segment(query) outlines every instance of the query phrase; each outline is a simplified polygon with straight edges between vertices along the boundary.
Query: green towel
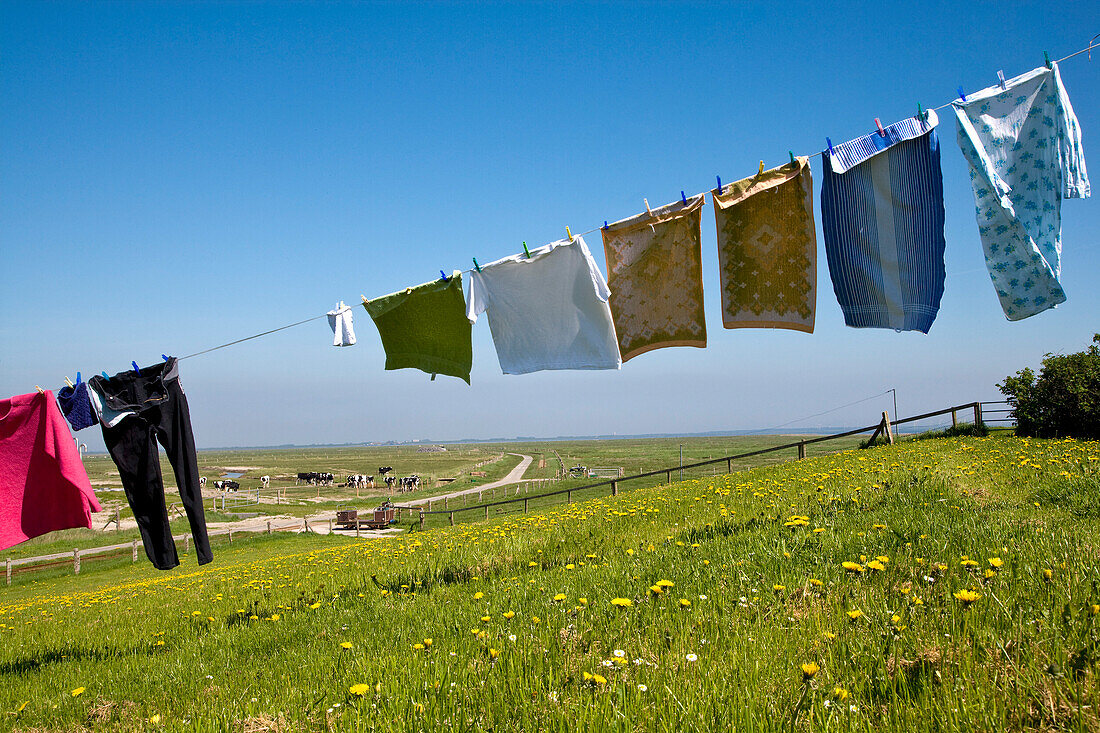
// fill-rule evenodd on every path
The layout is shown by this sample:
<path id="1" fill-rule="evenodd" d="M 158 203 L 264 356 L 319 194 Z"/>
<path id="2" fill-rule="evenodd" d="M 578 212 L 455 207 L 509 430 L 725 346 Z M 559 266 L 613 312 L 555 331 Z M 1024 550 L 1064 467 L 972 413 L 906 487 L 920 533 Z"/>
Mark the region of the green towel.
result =
<path id="1" fill-rule="evenodd" d="M 461 273 L 457 270 L 448 281 L 438 280 L 362 303 L 378 329 L 386 355 L 386 370 L 417 368 L 432 375 L 441 374 L 459 377 L 469 384 L 472 361 L 472 325 L 466 316 Z"/>

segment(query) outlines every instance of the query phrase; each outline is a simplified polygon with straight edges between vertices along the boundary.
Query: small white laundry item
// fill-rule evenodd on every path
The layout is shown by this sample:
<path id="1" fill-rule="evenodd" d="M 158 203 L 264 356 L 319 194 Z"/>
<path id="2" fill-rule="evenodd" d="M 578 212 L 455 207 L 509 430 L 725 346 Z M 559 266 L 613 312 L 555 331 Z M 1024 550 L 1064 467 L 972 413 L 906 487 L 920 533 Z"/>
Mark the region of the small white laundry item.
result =
<path id="1" fill-rule="evenodd" d="M 333 346 L 350 346 L 356 343 L 353 325 L 353 314 L 351 308 L 340 301 L 334 310 L 327 313 L 329 324 L 334 333 Z"/>

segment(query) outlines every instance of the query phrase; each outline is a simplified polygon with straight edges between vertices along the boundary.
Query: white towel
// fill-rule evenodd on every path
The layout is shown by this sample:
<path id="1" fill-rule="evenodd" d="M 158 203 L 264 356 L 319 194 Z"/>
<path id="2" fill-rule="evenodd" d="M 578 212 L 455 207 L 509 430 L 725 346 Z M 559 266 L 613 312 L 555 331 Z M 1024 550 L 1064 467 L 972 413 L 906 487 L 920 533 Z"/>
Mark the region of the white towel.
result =
<path id="1" fill-rule="evenodd" d="M 350 346 L 356 343 L 353 325 L 353 316 L 351 308 L 340 301 L 334 310 L 327 313 L 329 324 L 334 333 L 333 346 Z"/>

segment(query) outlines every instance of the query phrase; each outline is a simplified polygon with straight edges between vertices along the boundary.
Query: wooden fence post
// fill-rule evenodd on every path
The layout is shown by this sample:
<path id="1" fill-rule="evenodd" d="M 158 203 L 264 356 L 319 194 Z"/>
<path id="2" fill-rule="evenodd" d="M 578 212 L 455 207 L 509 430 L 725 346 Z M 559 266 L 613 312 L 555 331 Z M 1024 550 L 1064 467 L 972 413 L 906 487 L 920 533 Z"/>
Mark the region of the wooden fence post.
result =
<path id="1" fill-rule="evenodd" d="M 566 493 L 567 495 L 567 503 L 571 503 L 571 491 L 569 490 L 568 489 Z"/>
<path id="2" fill-rule="evenodd" d="M 74 574 L 80 574 L 80 552 L 79 548 L 75 548 L 73 552 L 74 558 Z"/>
<path id="3" fill-rule="evenodd" d="M 328 533 L 331 534 L 333 530 L 333 520 L 330 518 L 328 521 Z"/>
<path id="4" fill-rule="evenodd" d="M 131 542 L 132 548 L 132 563 L 136 563 L 138 558 L 137 543 L 136 539 Z"/>
<path id="5" fill-rule="evenodd" d="M 421 507 L 419 514 L 419 521 L 420 529 L 422 530 L 424 529 L 425 515 L 423 510 Z"/>
<path id="6" fill-rule="evenodd" d="M 806 455 L 806 446 L 805 441 L 800 441 L 798 445 L 798 459 L 800 460 L 805 459 Z"/>
<path id="7" fill-rule="evenodd" d="M 952 424 L 953 429 L 958 427 L 958 421 L 957 410 L 953 409 L 951 410 Z"/>
<path id="8" fill-rule="evenodd" d="M 454 513 L 453 511 L 449 513 L 449 518 L 450 526 L 454 526 L 455 522 L 454 521 Z"/>
<path id="9" fill-rule="evenodd" d="M 671 475 L 672 477 L 672 472 L 673 471 L 670 470 L 666 471 L 666 483 L 671 484 L 672 482 Z"/>
<path id="10" fill-rule="evenodd" d="M 888 413 L 889 412 L 883 411 L 882 416 L 884 431 L 887 441 L 887 443 L 892 445 L 894 442 L 894 435 Z"/>
<path id="11" fill-rule="evenodd" d="M 272 533 L 271 520 L 267 520 L 266 525 L 266 532 L 269 536 Z"/>
<path id="12" fill-rule="evenodd" d="M 115 513 L 116 531 L 120 531 L 121 527 L 120 518 L 120 508 L 116 506 Z"/>
<path id="13" fill-rule="evenodd" d="M 189 550 L 189 546 L 190 536 L 185 533 L 184 540 L 184 554 L 188 554 Z"/>
<path id="14" fill-rule="evenodd" d="M 528 498 L 525 497 L 523 501 L 524 505 L 524 513 L 528 513 Z"/>
<path id="15" fill-rule="evenodd" d="M 974 424 L 977 428 L 983 424 L 982 409 L 980 402 L 975 402 L 973 407 L 974 415 Z"/>
<path id="16" fill-rule="evenodd" d="M 618 482 L 613 480 L 611 483 L 612 496 L 617 496 L 618 492 Z"/>
<path id="17" fill-rule="evenodd" d="M 10 557 L 6 561 L 6 584 L 10 586 L 12 577 L 12 561 Z"/>
<path id="18" fill-rule="evenodd" d="M 356 539 L 360 538 L 360 524 L 358 520 L 358 518 L 356 518 Z"/>
<path id="19" fill-rule="evenodd" d="M 732 459 L 727 459 L 727 473 L 732 473 Z"/>
<path id="20" fill-rule="evenodd" d="M 231 528 L 228 532 L 228 537 L 229 543 L 233 543 L 233 531 Z"/>
<path id="21" fill-rule="evenodd" d="M 485 520 L 488 520 L 489 516 L 489 507 L 487 506 L 485 506 Z"/>

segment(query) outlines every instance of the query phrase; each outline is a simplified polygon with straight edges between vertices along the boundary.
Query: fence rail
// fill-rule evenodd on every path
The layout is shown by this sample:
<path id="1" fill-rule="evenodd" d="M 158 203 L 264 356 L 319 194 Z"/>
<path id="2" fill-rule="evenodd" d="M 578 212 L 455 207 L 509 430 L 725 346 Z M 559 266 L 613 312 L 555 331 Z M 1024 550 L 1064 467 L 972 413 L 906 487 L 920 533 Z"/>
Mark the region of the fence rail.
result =
<path id="1" fill-rule="evenodd" d="M 893 427 L 947 414 L 951 414 L 953 427 L 959 423 L 959 413 L 972 413 L 974 425 L 984 425 L 983 404 L 1002 404 L 994 403 L 971 402 L 901 419 L 891 421 L 887 412 L 883 412 L 880 421 L 876 424 L 839 433 L 799 440 L 781 445 L 728 456 L 653 470 L 627 476 L 549 492 L 530 497 L 507 499 L 454 509 L 434 510 L 420 510 L 419 524 L 423 529 L 426 514 L 448 514 L 451 526 L 455 524 L 455 514 L 465 512 L 484 511 L 486 519 L 490 508 L 522 503 L 526 514 L 531 498 L 540 499 L 564 495 L 569 503 L 574 492 L 609 486 L 612 497 L 618 494 L 619 484 L 664 474 L 667 482 L 672 484 L 672 473 L 679 471 L 726 463 L 726 473 L 733 473 L 733 461 L 796 448 L 798 459 L 806 458 L 806 446 L 846 437 L 872 432 L 872 442 L 881 432 L 891 444 L 894 440 Z"/>

